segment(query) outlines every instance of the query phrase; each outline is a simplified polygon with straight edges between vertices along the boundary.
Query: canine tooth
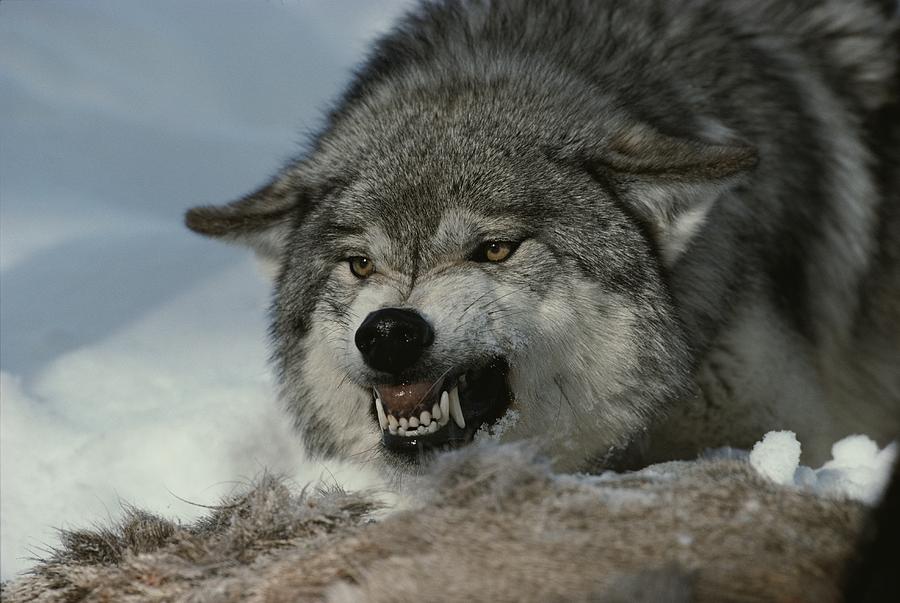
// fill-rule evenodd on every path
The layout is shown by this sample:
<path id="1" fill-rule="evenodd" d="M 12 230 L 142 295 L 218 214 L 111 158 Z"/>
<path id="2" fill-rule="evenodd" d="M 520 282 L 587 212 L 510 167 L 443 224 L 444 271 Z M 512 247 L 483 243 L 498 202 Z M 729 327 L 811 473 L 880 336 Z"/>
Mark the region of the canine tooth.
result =
<path id="1" fill-rule="evenodd" d="M 398 420 L 392 415 L 388 415 L 387 418 L 389 425 L 390 429 L 395 432 L 399 425 L 399 424 Z"/>
<path id="2" fill-rule="evenodd" d="M 433 419 L 438 421 L 441 417 L 441 411 L 439 402 L 437 402 L 433 405 L 431 413 Z"/>
<path id="3" fill-rule="evenodd" d="M 432 419 L 431 413 L 427 410 L 421 412 L 419 422 L 427 427 L 431 423 Z"/>
<path id="4" fill-rule="evenodd" d="M 440 409 L 442 417 L 449 417 L 449 395 L 447 391 L 443 391 L 441 396 L 440 403 Z"/>
<path id="5" fill-rule="evenodd" d="M 438 422 L 437 421 L 433 421 L 426 429 L 427 429 L 427 433 L 434 433 L 438 430 L 439 426 Z"/>
<path id="6" fill-rule="evenodd" d="M 450 414 L 456 423 L 461 428 L 465 428 L 465 422 L 459 401 L 458 388 L 454 387 L 450 392 L 449 399 L 449 408 Z"/>
<path id="7" fill-rule="evenodd" d="M 384 430 L 388 428 L 389 424 L 385 414 L 381 400 L 378 398 L 376 398 L 375 403 L 378 417 L 381 428 Z"/>
<path id="8" fill-rule="evenodd" d="M 417 428 L 419 425 L 419 419 L 414 416 L 409 419 L 408 423 L 410 428 Z"/>
<path id="9" fill-rule="evenodd" d="M 409 426 L 409 421 L 404 417 L 399 419 L 399 424 L 402 429 L 406 430 Z"/>

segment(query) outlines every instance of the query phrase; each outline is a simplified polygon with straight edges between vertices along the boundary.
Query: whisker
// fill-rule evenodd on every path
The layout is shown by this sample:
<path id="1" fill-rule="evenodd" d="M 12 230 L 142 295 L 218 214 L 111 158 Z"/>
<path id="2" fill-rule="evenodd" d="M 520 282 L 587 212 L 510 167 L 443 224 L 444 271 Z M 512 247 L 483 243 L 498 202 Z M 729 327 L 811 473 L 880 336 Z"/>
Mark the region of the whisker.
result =
<path id="1" fill-rule="evenodd" d="M 427 398 L 427 397 L 434 389 L 437 384 L 451 371 L 453 367 L 450 367 L 441 374 L 432 384 L 429 388 L 422 396 L 417 402 L 417 405 L 422 403 L 423 400 Z"/>
<path id="2" fill-rule="evenodd" d="M 477 298 L 470 303 L 460 314 L 460 318 L 474 305 L 488 295 L 494 291 L 494 289 L 489 289 L 482 294 Z"/>
<path id="3" fill-rule="evenodd" d="M 582 421 L 581 417 L 577 410 L 575 406 L 566 394 L 562 386 L 559 381 L 559 375 L 555 375 L 553 379 L 554 384 L 555 384 L 561 393 L 576 420 L 576 427 L 578 430 L 583 432 Z"/>

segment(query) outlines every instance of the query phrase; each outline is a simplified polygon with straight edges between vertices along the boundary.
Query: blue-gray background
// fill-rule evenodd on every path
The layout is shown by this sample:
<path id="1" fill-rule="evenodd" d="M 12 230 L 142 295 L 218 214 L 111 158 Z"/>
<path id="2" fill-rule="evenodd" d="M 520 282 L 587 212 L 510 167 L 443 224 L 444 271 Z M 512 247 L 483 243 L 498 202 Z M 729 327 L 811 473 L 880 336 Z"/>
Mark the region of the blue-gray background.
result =
<path id="1" fill-rule="evenodd" d="M 154 235 L 127 228 L 117 237 L 111 231 L 99 241 L 92 231 L 122 221 L 180 228 L 182 210 L 194 204 L 226 201 L 255 186 L 296 150 L 295 143 L 319 123 L 320 112 L 337 93 L 373 31 L 389 21 L 397 3 L 350 1 L 333 2 L 152 0 L 142 1 L 8 0 L 0 3 L 0 195 L 2 202 L 2 368 L 28 376 L 59 351 L 101 337 L 183 287 L 186 281 L 232 261 L 232 253 L 183 236 L 159 245 Z M 77 290 L 67 288 L 72 273 L 80 274 Z"/>
<path id="2" fill-rule="evenodd" d="M 191 205 L 229 201 L 262 183 L 298 146 L 346 81 L 374 34 L 387 28 L 407 2 L 264 0 L 5 0 L 0 3 L 0 369 L 2 373 L 2 488 L 2 576 L 27 566 L 25 557 L 53 539 L 49 526 L 85 523 L 115 509 L 118 497 L 176 512 L 170 492 L 207 499 L 205 487 L 294 453 L 254 443 L 270 424 L 252 422 L 269 411 L 270 387 L 266 377 L 263 315 L 269 289 L 243 251 L 199 239 L 182 229 L 182 213 Z"/>

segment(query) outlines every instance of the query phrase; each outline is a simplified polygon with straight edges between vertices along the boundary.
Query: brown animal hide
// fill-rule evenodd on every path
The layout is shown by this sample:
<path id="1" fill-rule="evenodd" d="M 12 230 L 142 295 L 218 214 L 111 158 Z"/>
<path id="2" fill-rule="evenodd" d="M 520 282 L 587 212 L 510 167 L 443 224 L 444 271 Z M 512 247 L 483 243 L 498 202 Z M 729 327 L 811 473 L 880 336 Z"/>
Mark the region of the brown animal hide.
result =
<path id="1" fill-rule="evenodd" d="M 405 486 L 416 494 L 412 505 L 374 520 L 378 497 L 370 493 L 349 493 L 333 488 L 310 493 L 289 488 L 284 481 L 265 476 L 249 493 L 228 501 L 195 525 L 181 525 L 130 508 L 124 521 L 114 528 L 63 533 L 61 549 L 26 576 L 4 586 L 3 601 L 327 601 L 331 602 L 476 601 L 759 601 L 839 601 L 841 584 L 864 510 L 855 502 L 831 500 L 767 482 L 740 460 L 707 460 L 658 464 L 636 473 L 578 476 L 557 474 L 523 445 L 471 447 L 439 458 L 429 474 Z"/>

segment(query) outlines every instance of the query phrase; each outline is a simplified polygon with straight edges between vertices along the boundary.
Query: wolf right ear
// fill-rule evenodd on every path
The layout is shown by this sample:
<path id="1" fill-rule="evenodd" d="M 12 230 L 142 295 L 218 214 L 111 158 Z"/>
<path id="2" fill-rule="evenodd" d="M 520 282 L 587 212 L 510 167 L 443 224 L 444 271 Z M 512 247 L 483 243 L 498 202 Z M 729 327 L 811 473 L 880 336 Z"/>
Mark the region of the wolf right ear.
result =
<path id="1" fill-rule="evenodd" d="M 608 135 L 601 137 L 601 144 L 576 144 L 566 153 L 580 159 L 579 163 L 595 177 L 614 189 L 621 199 L 650 230 L 667 264 L 674 264 L 703 224 L 713 204 L 722 193 L 739 182 L 758 162 L 756 149 L 739 142 L 711 143 L 668 136 L 645 124 L 630 122 L 615 128 Z"/>
<path id="2" fill-rule="evenodd" d="M 256 191 L 230 203 L 218 206 L 200 206 L 188 210 L 185 215 L 185 225 L 193 231 L 206 236 L 249 246 L 255 251 L 260 259 L 267 264 L 279 263 L 293 221 L 299 212 L 305 211 L 307 203 L 304 197 L 303 188 L 298 186 L 290 174 L 281 174 Z"/>

